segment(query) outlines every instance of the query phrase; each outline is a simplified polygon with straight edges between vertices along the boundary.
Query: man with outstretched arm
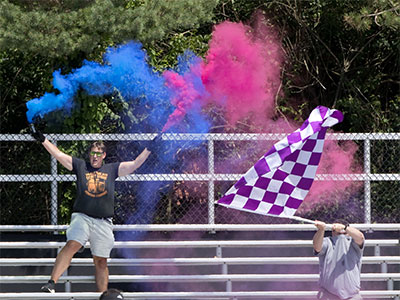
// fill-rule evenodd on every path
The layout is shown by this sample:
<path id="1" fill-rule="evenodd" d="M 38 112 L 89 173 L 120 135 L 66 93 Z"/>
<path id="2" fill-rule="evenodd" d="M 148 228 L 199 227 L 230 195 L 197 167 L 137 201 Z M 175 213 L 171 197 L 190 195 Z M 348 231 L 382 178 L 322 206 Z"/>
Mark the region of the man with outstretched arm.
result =
<path id="1" fill-rule="evenodd" d="M 360 292 L 360 284 L 361 262 L 364 246 L 365 239 L 362 232 L 344 222 L 335 222 L 332 226 L 332 237 L 324 237 L 326 223 L 319 221 L 315 221 L 315 225 L 318 229 L 313 238 L 313 242 L 314 254 L 319 256 L 319 290 L 317 299 L 332 300 L 341 300 L 346 299 L 357 300 L 362 299 Z"/>
<path id="2" fill-rule="evenodd" d="M 114 238 L 112 226 L 112 218 L 114 214 L 114 191 L 116 178 L 130 174 L 140 167 L 154 150 L 161 139 L 160 134 L 149 144 L 135 160 L 106 164 L 102 163 L 106 156 L 106 146 L 101 142 L 94 142 L 89 149 L 89 162 L 66 154 L 60 150 L 39 132 L 35 130 L 31 135 L 43 145 L 50 154 L 57 159 L 59 163 L 69 170 L 74 172 L 77 177 L 77 196 L 74 203 L 70 225 L 67 230 L 67 243 L 58 254 L 51 274 L 51 278 L 46 284 L 42 286 L 41 291 L 55 293 L 55 285 L 62 274 L 69 266 L 72 258 L 89 240 L 95 268 L 95 275 L 97 290 L 102 293 L 107 290 L 109 274 L 107 262 L 114 244 Z"/>

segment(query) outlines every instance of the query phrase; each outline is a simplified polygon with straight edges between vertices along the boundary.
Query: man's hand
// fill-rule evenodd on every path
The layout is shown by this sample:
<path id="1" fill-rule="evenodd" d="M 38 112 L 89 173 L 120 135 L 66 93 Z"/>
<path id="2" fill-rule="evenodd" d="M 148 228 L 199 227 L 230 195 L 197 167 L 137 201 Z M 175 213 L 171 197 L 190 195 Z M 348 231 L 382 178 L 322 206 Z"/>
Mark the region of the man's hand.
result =
<path id="1" fill-rule="evenodd" d="M 43 143 L 44 142 L 46 138 L 45 137 L 40 131 L 36 130 L 36 129 L 33 124 L 30 124 L 30 128 L 31 134 L 35 140 L 41 143 Z"/>
<path id="2" fill-rule="evenodd" d="M 334 223 L 332 226 L 332 231 L 334 231 L 339 234 L 345 234 L 346 232 L 345 227 L 346 226 L 340 223 Z"/>
<path id="3" fill-rule="evenodd" d="M 151 141 L 149 143 L 147 147 L 147 149 L 151 152 L 155 152 L 160 146 L 162 139 L 162 134 L 160 133 L 158 133 L 156 137 Z"/>
<path id="4" fill-rule="evenodd" d="M 318 230 L 325 231 L 326 225 L 324 222 L 316 220 L 314 225 L 316 226 Z"/>

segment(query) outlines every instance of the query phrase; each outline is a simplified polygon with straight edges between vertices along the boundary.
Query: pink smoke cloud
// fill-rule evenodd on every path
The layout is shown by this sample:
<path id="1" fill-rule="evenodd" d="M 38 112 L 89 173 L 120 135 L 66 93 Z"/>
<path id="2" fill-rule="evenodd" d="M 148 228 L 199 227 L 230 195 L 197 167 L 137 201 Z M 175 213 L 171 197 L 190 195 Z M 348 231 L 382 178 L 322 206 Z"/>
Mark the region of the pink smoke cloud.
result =
<path id="1" fill-rule="evenodd" d="M 279 91 L 281 82 L 280 77 L 281 67 L 283 60 L 283 52 L 277 31 L 272 27 L 267 25 L 263 15 L 257 14 L 253 27 L 239 23 L 225 22 L 215 26 L 209 45 L 209 49 L 203 62 L 200 58 L 191 64 L 189 70 L 182 75 L 170 70 L 163 73 L 166 85 L 172 93 L 171 104 L 176 107 L 164 127 L 163 131 L 180 122 L 190 110 L 202 108 L 209 104 L 215 105 L 223 109 L 226 121 L 231 127 L 235 127 L 235 123 L 244 119 L 259 132 L 271 131 L 273 124 L 271 119 L 275 113 L 275 100 Z M 197 84 L 200 79 L 201 87 Z"/>
<path id="2" fill-rule="evenodd" d="M 280 75 L 284 57 L 280 40 L 276 28 L 268 25 L 263 15 L 259 14 L 255 17 L 255 21 L 251 26 L 240 23 L 225 22 L 215 26 L 206 56 L 204 61 L 199 60 L 191 66 L 189 71 L 182 75 L 176 73 L 172 71 L 166 71 L 163 75 L 169 88 L 173 94 L 172 104 L 176 107 L 175 111 L 171 114 L 163 131 L 182 120 L 188 112 L 194 109 L 209 107 L 219 107 L 224 113 L 224 117 L 233 132 L 240 130 L 237 122 L 244 120 L 252 131 L 274 133 L 290 133 L 301 125 L 297 122 L 280 117 L 276 113 L 276 98 L 281 95 L 280 87 L 281 83 Z M 215 162 L 215 173 L 244 173 L 263 154 L 270 148 L 271 141 L 263 143 L 259 142 L 249 142 L 245 145 L 235 146 L 235 150 L 230 152 L 223 147 L 219 150 L 216 143 Z M 318 170 L 318 174 L 351 174 L 362 170 L 353 159 L 358 148 L 354 142 L 347 142 L 340 145 L 337 141 L 327 140 Z M 300 213 L 309 211 L 322 202 L 328 205 L 334 202 L 337 197 L 330 197 L 331 193 L 337 195 L 351 187 L 354 192 L 359 186 L 358 182 L 344 181 L 315 181 L 306 199 L 299 210 Z M 200 78 L 204 89 L 199 89 L 194 81 Z M 341 200 L 346 200 L 344 195 Z"/>
<path id="3" fill-rule="evenodd" d="M 281 47 L 276 34 L 272 28 L 265 25 L 260 18 L 257 24 L 261 30 L 256 32 L 249 26 L 239 23 L 225 22 L 215 26 L 206 59 L 202 67 L 202 81 L 210 95 L 209 101 L 224 107 L 226 111 L 226 120 L 232 125 L 237 121 L 251 115 L 253 123 L 265 124 L 265 121 L 272 117 L 275 110 L 275 99 L 280 83 L 280 68 L 283 58 Z M 261 131 L 266 131 L 263 127 Z"/>

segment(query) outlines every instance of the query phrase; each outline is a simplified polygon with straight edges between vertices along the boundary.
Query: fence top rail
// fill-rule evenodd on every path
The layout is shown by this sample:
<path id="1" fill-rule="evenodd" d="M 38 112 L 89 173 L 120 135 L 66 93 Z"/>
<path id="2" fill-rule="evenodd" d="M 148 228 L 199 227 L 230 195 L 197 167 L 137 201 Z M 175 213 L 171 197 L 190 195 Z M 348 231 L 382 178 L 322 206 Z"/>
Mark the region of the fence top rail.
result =
<path id="1" fill-rule="evenodd" d="M 207 299 L 225 299 L 229 298 L 254 299 L 265 299 L 269 298 L 274 299 L 286 299 L 290 298 L 305 299 L 306 296 L 313 300 L 317 294 L 317 291 L 237 291 L 233 292 L 124 292 L 123 294 L 125 299 Z M 95 300 L 99 299 L 100 293 L 96 292 L 58 292 L 53 294 L 49 293 L 0 293 L 0 299 L 54 299 Z M 365 298 L 384 298 L 400 296 L 400 290 L 393 290 L 389 291 L 385 290 L 370 290 L 366 291 L 361 291 L 360 294 Z"/>
<path id="2" fill-rule="evenodd" d="M 186 133 L 164 133 L 162 139 L 165 140 L 212 140 L 216 141 L 233 140 L 245 140 L 249 141 L 254 140 L 279 140 L 285 137 L 289 133 L 208 133 L 204 134 Z M 156 133 L 146 133 L 116 134 L 94 134 L 45 134 L 46 137 L 51 140 L 64 141 L 72 141 L 76 140 L 87 141 L 97 140 L 114 141 L 133 141 L 152 140 L 156 135 Z M 336 140 L 400 140 L 400 133 L 328 133 L 326 137 L 327 139 Z M 0 141 L 34 141 L 30 134 L 0 134 Z"/>
<path id="3" fill-rule="evenodd" d="M 128 225 L 113 225 L 113 231 L 203 231 L 208 232 L 221 231 L 315 231 L 316 227 L 312 224 L 167 224 L 163 225 L 153 224 L 132 224 Z M 0 232 L 44 232 L 65 231 L 68 227 L 68 225 L 0 225 Z M 358 223 L 350 225 L 363 231 L 400 231 L 400 223 L 389 223 L 371 224 Z"/>
<path id="4" fill-rule="evenodd" d="M 195 247 L 202 248 L 229 247 L 237 247 L 241 248 L 256 247 L 312 247 L 312 239 L 308 240 L 211 240 L 177 241 L 116 241 L 113 248 L 191 248 Z M 55 248 L 60 248 L 64 246 L 66 242 L 0 242 L 0 249 L 12 249 Z M 400 239 L 367 239 L 365 242 L 365 246 L 400 246 Z M 84 246 L 89 249 L 90 243 L 88 243 Z"/>
<path id="5" fill-rule="evenodd" d="M 244 174 L 237 174 L 229 173 L 231 174 L 213 173 L 214 174 L 206 173 L 178 173 L 170 174 L 153 173 L 149 174 L 132 174 L 117 178 L 117 181 L 207 181 L 211 180 L 218 181 L 238 181 Z M 315 179 L 318 181 L 322 180 L 345 181 L 363 181 L 367 180 L 374 181 L 400 181 L 400 173 L 379 173 L 373 174 L 359 173 L 357 174 L 316 174 Z M 62 174 L 64 175 L 56 174 L 0 174 L 0 182 L 34 182 L 67 181 L 76 181 L 76 175 L 70 174 Z"/>

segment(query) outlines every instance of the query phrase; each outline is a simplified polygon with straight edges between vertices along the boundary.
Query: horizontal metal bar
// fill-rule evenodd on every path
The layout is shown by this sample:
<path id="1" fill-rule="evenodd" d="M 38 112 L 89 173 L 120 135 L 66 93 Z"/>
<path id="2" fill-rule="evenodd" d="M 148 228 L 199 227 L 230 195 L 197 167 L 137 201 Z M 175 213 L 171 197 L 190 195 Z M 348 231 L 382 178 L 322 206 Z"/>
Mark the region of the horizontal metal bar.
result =
<path id="1" fill-rule="evenodd" d="M 129 225 L 126 224 L 122 225 L 113 225 L 113 231 L 315 231 L 316 227 L 312 224 L 232 224 L 169 224 L 159 225 L 153 224 L 145 225 L 131 224 Z M 0 232 L 42 232 L 65 231 L 68 227 L 68 225 L 0 225 Z M 374 224 L 354 223 L 351 226 L 363 231 L 400 231 L 400 223 L 386 223 Z"/>
<path id="2" fill-rule="evenodd" d="M 228 241 L 222 240 L 220 241 L 116 241 L 113 248 L 190 248 L 195 247 L 202 248 L 225 247 L 237 247 L 241 248 L 254 247 L 312 247 L 312 240 L 232 240 Z M 66 242 L 0 242 L 0 249 L 17 249 L 52 248 L 60 248 L 64 246 Z M 400 246 L 400 239 L 383 239 L 381 240 L 365 240 L 365 246 Z M 86 243 L 85 247 L 90 249 L 90 243 Z"/>
<path id="3" fill-rule="evenodd" d="M 214 257 L 212 258 L 136 258 L 132 259 L 126 258 L 112 258 L 108 259 L 108 266 L 119 266 L 160 265 L 183 265 L 187 266 L 200 265 L 220 265 L 224 264 L 231 265 L 247 265 L 276 264 L 318 264 L 318 257 L 236 257 L 224 258 Z M 0 258 L 0 266 L 52 266 L 55 262 L 55 258 Z M 379 264 L 383 263 L 392 264 L 400 264 L 400 256 L 364 256 L 362 260 L 364 264 Z M 93 265 L 93 260 L 90 258 L 73 258 L 71 262 L 71 266 L 89 266 Z"/>
<path id="4" fill-rule="evenodd" d="M 273 141 L 280 140 L 287 136 L 290 133 L 208 133 L 204 134 L 184 133 L 165 133 L 162 137 L 163 140 L 202 140 L 227 141 L 231 140 L 240 141 L 271 140 Z M 113 141 L 131 141 L 152 140 L 156 135 L 156 133 L 133 133 L 129 134 L 44 134 L 48 139 L 56 141 L 74 141 L 78 140 L 83 141 L 92 141 L 96 140 Z M 328 133 L 325 139 L 338 140 L 363 140 L 367 139 L 372 140 L 400 140 L 400 133 Z M 34 141 L 33 137 L 29 134 L 0 134 L 0 141 Z"/>
<path id="5" fill-rule="evenodd" d="M 226 275 L 217 274 L 213 275 L 109 275 L 109 283 L 136 282 L 209 282 L 242 281 L 249 281 L 253 282 L 257 281 L 286 282 L 295 281 L 300 282 L 317 281 L 319 278 L 319 274 L 228 274 Z M 45 282 L 50 278 L 46 275 L 36 275 L 34 276 L 0 276 L 0 281 L 2 284 L 11 283 L 38 283 Z M 381 281 L 392 280 L 396 281 L 400 280 L 400 273 L 360 273 L 361 281 Z M 61 276 L 58 281 L 60 283 L 64 282 L 83 283 L 90 283 L 95 282 L 95 275 L 75 275 L 73 276 Z"/>
<path id="6" fill-rule="evenodd" d="M 314 291 L 241 291 L 237 292 L 124 292 L 123 294 L 125 299 L 231 299 L 233 298 L 240 299 L 314 299 L 318 292 Z M 0 293 L 0 299 L 28 299 L 32 300 L 41 299 L 52 299 L 63 300 L 67 299 L 82 300 L 97 300 L 101 293 L 86 292 L 64 293 L 57 292 L 53 294 L 49 293 Z M 391 298 L 400 296 L 400 290 L 394 290 L 390 291 L 384 290 L 369 290 L 360 292 L 361 296 L 366 299 L 371 298 Z"/>
<path id="7" fill-rule="evenodd" d="M 207 181 L 211 180 L 218 181 L 238 181 L 244 174 L 205 174 L 133 174 L 118 178 L 116 180 L 121 182 L 132 181 Z M 367 180 L 374 181 L 400 181 L 400 174 L 389 173 L 387 174 L 362 174 L 317 174 L 314 180 L 321 181 L 363 181 Z M 0 174 L 0 182 L 49 182 L 54 181 L 71 182 L 76 181 L 76 175 L 62 175 L 40 174 Z"/>

